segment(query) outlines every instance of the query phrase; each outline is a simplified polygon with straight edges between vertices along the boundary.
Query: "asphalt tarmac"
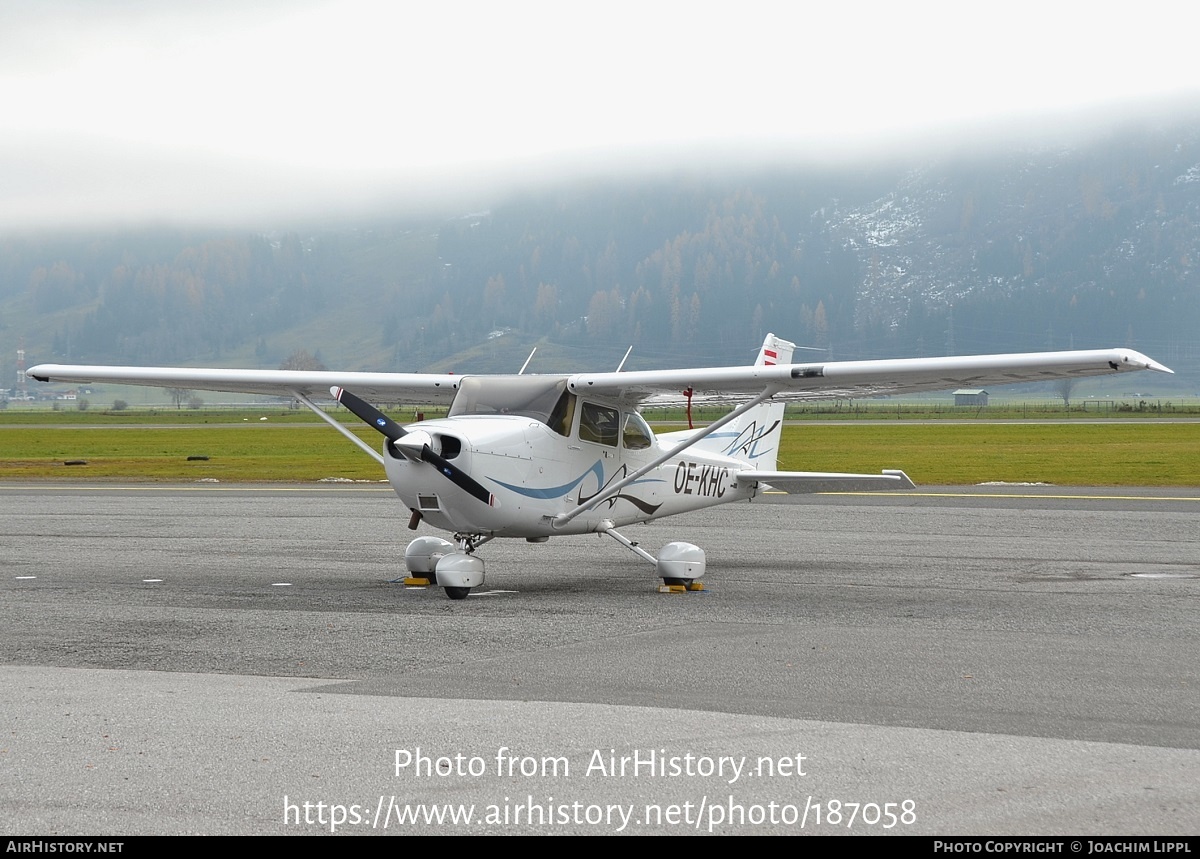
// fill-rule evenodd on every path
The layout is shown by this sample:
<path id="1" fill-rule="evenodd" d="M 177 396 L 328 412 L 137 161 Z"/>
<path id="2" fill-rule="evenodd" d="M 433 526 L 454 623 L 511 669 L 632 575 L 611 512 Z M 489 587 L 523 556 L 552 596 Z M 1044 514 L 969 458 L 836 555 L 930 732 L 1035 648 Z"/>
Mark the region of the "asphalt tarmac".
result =
<path id="1" fill-rule="evenodd" d="M 1200 490 L 1076 490 L 1059 487 L 921 488 L 914 493 L 769 497 L 626 530 L 652 552 L 670 540 L 694 541 L 708 552 L 705 592 L 660 595 L 651 567 L 607 537 L 553 539 L 544 545 L 499 540 L 484 546 L 488 583 L 462 602 L 396 583 L 410 533 L 404 510 L 386 486 L 68 486 L 0 484 L 1 683 L 0 830 L 9 835 L 266 834 L 645 834 L 1196 835 L 1200 824 Z"/>

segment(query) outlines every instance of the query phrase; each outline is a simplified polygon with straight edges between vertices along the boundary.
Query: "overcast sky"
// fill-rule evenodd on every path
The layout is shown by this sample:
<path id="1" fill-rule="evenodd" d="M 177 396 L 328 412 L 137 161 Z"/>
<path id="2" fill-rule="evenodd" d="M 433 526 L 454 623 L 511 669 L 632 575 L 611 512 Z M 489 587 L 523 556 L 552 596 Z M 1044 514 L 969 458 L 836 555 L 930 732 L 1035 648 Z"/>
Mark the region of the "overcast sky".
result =
<path id="1" fill-rule="evenodd" d="M 352 213 L 395 200 L 422 201 L 445 191 L 457 205 L 485 203 L 498 187 L 561 177 L 693 163 L 734 167 L 764 159 L 869 158 L 901 144 L 1066 128 L 1080 118 L 1115 117 L 1150 102 L 1200 106 L 1200 65 L 1194 53 L 1200 10 L 1179 0 L 1113 4 L 1102 2 L 746 2 L 409 2 L 405 0 L 220 0 L 172 4 L 153 0 L 0 0 L 0 225 L 98 223 L 159 218 L 253 223 L 289 214 Z"/>

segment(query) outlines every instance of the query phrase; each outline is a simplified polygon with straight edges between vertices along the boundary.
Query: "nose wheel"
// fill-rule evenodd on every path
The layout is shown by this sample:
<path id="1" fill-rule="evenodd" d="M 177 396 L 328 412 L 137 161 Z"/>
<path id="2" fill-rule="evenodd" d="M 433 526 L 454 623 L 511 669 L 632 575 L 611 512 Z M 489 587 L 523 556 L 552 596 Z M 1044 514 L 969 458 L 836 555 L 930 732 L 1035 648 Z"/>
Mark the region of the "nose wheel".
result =
<path id="1" fill-rule="evenodd" d="M 453 600 L 461 600 L 467 597 L 472 588 L 482 585 L 485 579 L 483 559 L 461 552 L 454 552 L 444 556 L 437 562 L 435 572 L 437 584 L 443 587 L 447 597 Z"/>
<path id="2" fill-rule="evenodd" d="M 447 597 L 452 600 L 464 600 L 472 589 L 483 584 L 485 579 L 484 561 L 469 553 L 478 545 L 491 539 L 487 537 L 472 540 L 461 538 L 458 546 L 441 538 L 427 536 L 418 538 L 410 543 L 405 554 L 405 564 L 411 575 L 423 578 L 422 584 L 435 583 L 443 588 Z"/>

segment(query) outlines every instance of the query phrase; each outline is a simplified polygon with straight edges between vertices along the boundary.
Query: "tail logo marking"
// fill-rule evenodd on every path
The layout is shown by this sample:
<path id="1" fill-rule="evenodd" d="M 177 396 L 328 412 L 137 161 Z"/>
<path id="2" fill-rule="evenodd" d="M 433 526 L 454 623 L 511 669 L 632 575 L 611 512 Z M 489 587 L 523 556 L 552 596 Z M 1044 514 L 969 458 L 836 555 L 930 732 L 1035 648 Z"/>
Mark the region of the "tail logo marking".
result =
<path id="1" fill-rule="evenodd" d="M 751 460 L 756 459 L 770 452 L 773 448 L 759 451 L 760 443 L 769 438 L 779 424 L 778 419 L 768 427 L 759 428 L 757 422 L 753 422 L 738 434 L 734 441 L 727 445 L 722 452 L 732 456 L 740 455 Z"/>

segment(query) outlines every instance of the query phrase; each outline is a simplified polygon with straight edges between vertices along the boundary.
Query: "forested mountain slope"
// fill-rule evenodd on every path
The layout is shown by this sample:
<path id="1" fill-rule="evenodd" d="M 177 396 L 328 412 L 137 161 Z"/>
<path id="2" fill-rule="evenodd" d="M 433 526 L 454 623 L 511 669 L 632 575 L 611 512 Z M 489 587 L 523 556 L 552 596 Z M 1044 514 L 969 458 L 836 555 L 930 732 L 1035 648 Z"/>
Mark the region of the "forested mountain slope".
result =
<path id="1" fill-rule="evenodd" d="M 496 202 L 487 211 L 420 223 L 402 219 L 258 233 L 153 229 L 95 234 L 20 234 L 0 237 L 0 368 L 10 367 L 22 342 L 30 361 L 276 365 L 296 349 L 307 349 L 332 367 L 413 370 L 461 359 L 460 372 L 497 369 L 497 341 L 507 337 L 514 355 L 536 342 L 574 364 L 606 366 L 631 343 L 634 366 L 748 361 L 765 331 L 774 331 L 838 359 L 1129 345 L 1187 373 L 1200 366 L 1200 121 L 1127 130 L 1078 147 L 971 154 L 861 169 L 786 168 L 561 186 Z"/>

